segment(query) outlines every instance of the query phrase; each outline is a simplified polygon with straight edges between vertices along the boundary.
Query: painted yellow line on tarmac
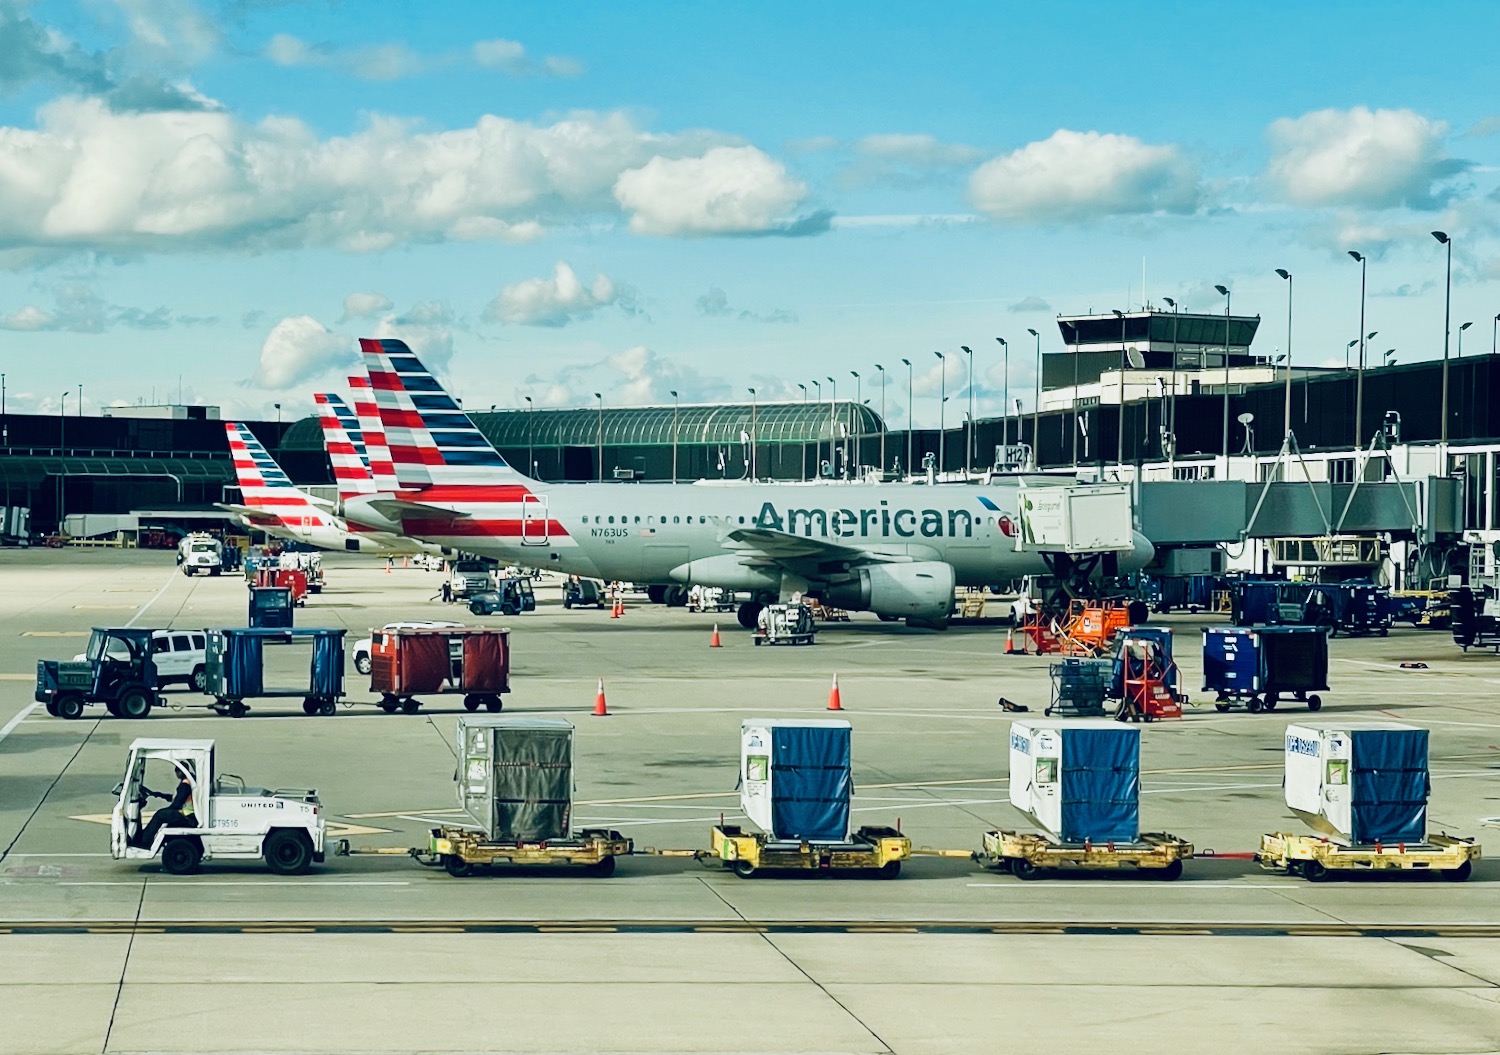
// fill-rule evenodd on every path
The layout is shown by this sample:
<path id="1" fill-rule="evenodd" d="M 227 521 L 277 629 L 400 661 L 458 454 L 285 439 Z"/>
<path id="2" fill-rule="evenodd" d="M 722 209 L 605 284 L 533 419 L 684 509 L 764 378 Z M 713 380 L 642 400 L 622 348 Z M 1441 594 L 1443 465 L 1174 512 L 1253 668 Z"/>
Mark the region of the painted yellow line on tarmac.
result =
<path id="1" fill-rule="evenodd" d="M 75 638 L 86 637 L 90 636 L 90 631 L 61 631 L 39 630 L 21 631 L 19 636 L 23 637 L 44 638 Z"/>
<path id="2" fill-rule="evenodd" d="M 14 681 L 27 682 L 35 680 L 35 674 L 5 673 L 0 673 L 0 681 Z"/>
<path id="3" fill-rule="evenodd" d="M 139 606 L 135 604 L 81 604 L 72 606 L 74 611 L 133 611 Z"/>

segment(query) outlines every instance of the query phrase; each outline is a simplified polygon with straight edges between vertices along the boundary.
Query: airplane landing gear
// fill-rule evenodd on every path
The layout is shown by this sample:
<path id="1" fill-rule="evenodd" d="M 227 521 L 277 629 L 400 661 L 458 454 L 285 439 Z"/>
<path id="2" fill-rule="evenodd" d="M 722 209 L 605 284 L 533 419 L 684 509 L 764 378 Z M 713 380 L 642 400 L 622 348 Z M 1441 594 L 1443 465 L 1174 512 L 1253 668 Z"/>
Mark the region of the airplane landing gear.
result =
<path id="1" fill-rule="evenodd" d="M 737 611 L 737 618 L 739 623 L 744 629 L 751 630 L 756 628 L 759 614 L 764 606 L 758 602 L 747 602 L 741 604 Z"/>

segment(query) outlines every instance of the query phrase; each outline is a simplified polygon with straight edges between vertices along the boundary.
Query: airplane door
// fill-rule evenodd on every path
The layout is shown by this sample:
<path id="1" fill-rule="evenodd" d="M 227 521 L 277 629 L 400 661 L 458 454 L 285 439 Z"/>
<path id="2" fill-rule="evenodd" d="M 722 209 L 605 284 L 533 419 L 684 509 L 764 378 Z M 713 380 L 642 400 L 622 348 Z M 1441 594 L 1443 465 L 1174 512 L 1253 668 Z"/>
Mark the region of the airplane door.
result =
<path id="1" fill-rule="evenodd" d="M 549 517 L 546 497 L 527 494 L 522 498 L 521 545 L 542 546 L 549 544 Z"/>

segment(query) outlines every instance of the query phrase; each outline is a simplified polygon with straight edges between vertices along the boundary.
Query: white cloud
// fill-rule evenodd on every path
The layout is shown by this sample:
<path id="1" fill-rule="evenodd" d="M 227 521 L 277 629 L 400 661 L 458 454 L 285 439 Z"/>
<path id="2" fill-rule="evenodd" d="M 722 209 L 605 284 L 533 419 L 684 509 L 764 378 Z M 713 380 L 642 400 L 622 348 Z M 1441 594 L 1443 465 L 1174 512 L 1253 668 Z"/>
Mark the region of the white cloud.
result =
<path id="1" fill-rule="evenodd" d="M 789 177 L 784 166 L 756 148 L 720 146 L 697 157 L 670 158 L 658 155 L 642 166 L 622 172 L 614 184 L 614 196 L 621 206 L 631 213 L 630 228 L 640 233 L 672 236 L 687 235 L 790 233 L 799 225 L 793 214 L 806 195 L 805 185 Z"/>
<path id="2" fill-rule="evenodd" d="M 941 361 L 934 356 L 929 367 L 924 371 L 915 374 L 912 386 L 914 394 L 926 396 L 939 396 L 945 393 L 949 398 L 966 389 L 968 365 L 966 356 L 960 351 L 956 351 L 945 354 Z"/>
<path id="3" fill-rule="evenodd" d="M 970 179 L 970 196 L 976 208 L 995 219 L 1008 222 L 1082 221 L 1101 216 L 1158 212 L 1186 213 L 1197 209 L 1203 196 L 1196 167 L 1173 145 L 1152 146 L 1130 136 L 1064 130 L 979 166 Z"/>
<path id="4" fill-rule="evenodd" d="M 542 75 L 561 77 L 578 77 L 584 72 L 584 65 L 576 59 L 562 56 L 546 56 L 539 61 L 533 60 L 522 44 L 516 41 L 499 38 L 475 42 L 471 50 L 473 61 L 481 67 L 499 70 L 515 76 Z"/>
<path id="5" fill-rule="evenodd" d="M 269 40 L 264 49 L 264 56 L 274 64 L 285 67 L 316 66 L 324 65 L 328 60 L 326 49 L 315 48 L 299 38 L 287 33 L 277 33 Z"/>
<path id="6" fill-rule="evenodd" d="M 0 317 L 0 329 L 33 332 L 47 331 L 81 333 L 102 333 L 117 327 L 147 330 L 161 330 L 173 325 L 195 325 L 213 322 L 217 319 L 175 315 L 166 306 L 149 310 L 110 304 L 92 286 L 82 282 L 67 282 L 54 291 L 54 306 L 47 309 L 30 303 L 6 316 Z"/>
<path id="7" fill-rule="evenodd" d="M 312 45 L 290 34 L 278 33 L 268 41 L 263 51 L 266 58 L 274 64 L 284 67 L 303 67 L 336 69 L 348 76 L 370 81 L 390 81 L 417 74 L 435 66 L 447 64 L 441 58 L 433 59 L 417 53 L 400 43 L 382 44 L 341 51 L 326 45 Z"/>
<path id="8" fill-rule="evenodd" d="M 614 284 L 603 272 L 596 275 L 592 284 L 586 288 L 567 263 L 558 261 L 551 278 L 532 278 L 503 288 L 486 308 L 485 320 L 515 324 L 558 327 L 590 315 L 599 308 L 613 303 L 618 296 Z"/>
<path id="9" fill-rule="evenodd" d="M 262 345 L 256 381 L 264 387 L 276 390 L 288 389 L 336 367 L 354 362 L 354 344 L 348 337 L 333 332 L 312 317 L 304 315 L 284 318 L 270 331 Z"/>
<path id="10" fill-rule="evenodd" d="M 393 303 L 386 295 L 375 293 L 350 293 L 343 301 L 343 319 L 347 320 L 373 317 L 393 309 Z"/>
<path id="11" fill-rule="evenodd" d="M 680 214 L 654 196 L 664 189 L 644 173 L 678 153 L 696 153 L 682 179 L 727 160 L 704 148 L 716 138 L 710 133 L 659 135 L 638 130 L 624 114 L 577 113 L 546 127 L 485 115 L 473 127 L 437 132 L 417 132 L 409 123 L 377 116 L 355 134 L 320 141 L 301 121 L 276 116 L 250 126 L 221 111 L 113 112 L 102 100 L 68 97 L 42 107 L 36 130 L 0 126 L 0 243 L 20 249 L 78 249 L 127 252 L 329 246 L 354 251 L 379 251 L 399 244 L 482 238 L 520 242 L 537 236 L 546 220 L 573 220 L 614 209 L 609 193 L 619 177 L 642 194 L 639 224 L 657 233 L 715 233 L 764 229 L 800 198 L 801 185 L 789 183 L 778 165 L 755 150 L 741 174 L 719 178 L 720 193 L 697 189 Z"/>
<path id="12" fill-rule="evenodd" d="M 731 306 L 724 290 L 715 286 L 696 298 L 696 306 L 702 315 L 721 318 L 734 318 L 745 321 L 754 321 L 772 323 L 794 323 L 799 321 L 798 313 L 785 309 L 776 309 L 768 313 L 761 313 L 746 309 L 737 309 Z"/>
<path id="13" fill-rule="evenodd" d="M 415 305 L 402 315 L 388 315 L 380 320 L 373 335 L 377 338 L 404 340 L 427 367 L 435 372 L 445 372 L 454 352 L 452 330 L 455 319 L 451 307 L 442 301 L 430 301 Z"/>
<path id="14" fill-rule="evenodd" d="M 1269 180 L 1281 195 L 1294 204 L 1305 206 L 1345 205 L 1372 208 L 1396 207 L 1435 208 L 1440 203 L 1434 193 L 1434 183 L 1468 166 L 1447 157 L 1442 145 L 1449 128 L 1444 122 L 1430 120 L 1411 110 L 1374 110 L 1358 107 L 1345 111 L 1329 109 L 1275 121 L 1267 131 L 1273 153 L 1268 170 Z"/>
<path id="15" fill-rule="evenodd" d="M 941 142 L 934 136 L 923 134 L 878 134 L 865 137 L 855 143 L 855 152 L 865 157 L 897 162 L 908 165 L 938 167 L 947 167 L 971 164 L 979 160 L 983 153 L 976 148 L 963 144 Z"/>
<path id="16" fill-rule="evenodd" d="M 528 394 L 538 407 L 593 406 L 595 392 L 602 392 L 607 405 L 671 404 L 675 389 L 682 404 L 719 401 L 731 398 L 731 386 L 722 378 L 703 375 L 693 368 L 659 354 L 645 346 L 634 346 L 595 362 L 567 364 L 558 368 L 551 376 L 533 375 L 527 377 L 517 393 L 518 406 Z"/>
<path id="17" fill-rule="evenodd" d="M 1048 312 L 1052 310 L 1049 302 L 1037 295 L 1029 295 L 1010 305 L 1007 311 L 1014 313 Z"/>

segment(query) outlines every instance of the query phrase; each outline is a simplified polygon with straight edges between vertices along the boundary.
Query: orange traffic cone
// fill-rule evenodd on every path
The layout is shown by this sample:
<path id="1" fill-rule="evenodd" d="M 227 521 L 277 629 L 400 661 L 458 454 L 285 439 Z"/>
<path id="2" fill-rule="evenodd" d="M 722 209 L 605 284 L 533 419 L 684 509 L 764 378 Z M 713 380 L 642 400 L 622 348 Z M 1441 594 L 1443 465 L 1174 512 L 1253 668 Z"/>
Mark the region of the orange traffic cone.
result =
<path id="1" fill-rule="evenodd" d="M 832 711 L 842 711 L 841 698 L 837 674 L 835 674 L 833 680 L 828 703 L 827 710 Z"/>
<path id="2" fill-rule="evenodd" d="M 714 624 L 709 647 L 714 648 L 718 648 L 722 647 L 721 639 L 718 625 Z"/>
<path id="3" fill-rule="evenodd" d="M 609 716 L 602 677 L 598 682 L 598 686 L 595 704 L 593 712 L 593 716 Z"/>
<path id="4" fill-rule="evenodd" d="M 1005 646 L 1005 655 L 1012 655 L 1023 654 L 1023 650 L 1016 649 L 1015 645 L 1013 628 L 1008 628 Z"/>
<path id="5" fill-rule="evenodd" d="M 621 616 L 621 603 L 618 597 L 615 600 L 611 610 L 611 619 L 619 619 Z"/>

